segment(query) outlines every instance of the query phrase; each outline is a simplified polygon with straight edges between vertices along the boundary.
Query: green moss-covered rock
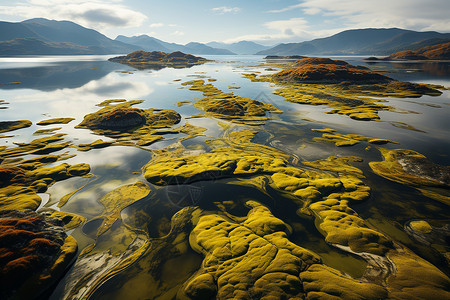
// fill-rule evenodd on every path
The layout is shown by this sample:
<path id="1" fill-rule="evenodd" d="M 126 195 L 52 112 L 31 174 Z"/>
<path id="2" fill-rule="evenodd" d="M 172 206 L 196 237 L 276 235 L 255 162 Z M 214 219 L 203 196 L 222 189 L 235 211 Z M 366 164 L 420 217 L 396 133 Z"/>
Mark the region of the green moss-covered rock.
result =
<path id="1" fill-rule="evenodd" d="M 44 125 L 61 124 L 67 124 L 76 119 L 73 118 L 51 118 L 53 119 L 49 119 L 41 121 L 35 124 L 38 125 Z"/>
<path id="2" fill-rule="evenodd" d="M 201 91 L 205 97 L 196 102 L 194 106 L 206 112 L 210 116 L 236 123 L 239 123 L 249 125 L 263 125 L 267 119 L 265 116 L 267 112 L 278 113 L 283 112 L 271 104 L 262 102 L 248 98 L 238 96 L 231 93 L 225 93 L 215 87 L 210 83 L 206 85 L 204 80 L 194 80 L 183 83 L 183 85 L 190 85 L 190 90 Z"/>
<path id="3" fill-rule="evenodd" d="M 190 237 L 190 241 L 192 248 L 205 256 L 202 269 L 188 282 L 185 288 L 185 292 L 191 299 L 201 299 L 192 296 L 198 295 L 203 291 L 211 292 L 217 289 L 217 299 L 241 299 L 270 297 L 279 299 L 284 298 L 302 297 L 303 293 L 301 283 L 298 277 L 299 273 L 307 269 L 309 265 L 320 262 L 319 257 L 313 253 L 290 242 L 285 235 L 288 229 L 282 221 L 274 217 L 267 208 L 254 201 L 246 202 L 251 208 L 246 220 L 240 223 L 233 223 L 217 215 L 207 215 L 201 216 Z"/>
<path id="4" fill-rule="evenodd" d="M 369 164 L 372 170 L 378 175 L 393 181 L 417 188 L 423 195 L 450 205 L 450 196 L 447 191 L 450 184 L 450 167 L 435 164 L 430 161 L 423 155 L 413 150 L 401 149 L 392 149 L 378 148 L 385 160 L 378 162 L 370 162 Z"/>
<path id="5" fill-rule="evenodd" d="M 122 101 L 117 104 L 111 104 L 119 101 L 105 101 L 101 103 L 103 107 L 97 112 L 86 115 L 83 121 L 75 128 L 84 128 L 91 129 L 94 133 L 117 139 L 117 144 L 122 145 L 136 145 L 143 146 L 148 145 L 158 140 L 163 139 L 162 135 L 168 133 L 175 133 L 172 131 L 160 132 L 156 130 L 159 129 L 170 127 L 180 122 L 181 116 L 176 112 L 172 110 L 162 109 L 148 109 L 144 110 L 131 107 L 144 101 L 137 100 L 122 102 Z M 80 151 L 84 148 L 88 150 L 96 146 L 106 146 L 104 142 L 97 141 L 93 145 L 81 146 Z"/>
<path id="6" fill-rule="evenodd" d="M 138 69 L 160 69 L 164 67 L 182 68 L 205 63 L 209 60 L 189 54 L 185 54 L 179 51 L 168 53 L 158 51 L 154 51 L 150 52 L 140 50 L 131 53 L 125 56 L 120 56 L 108 59 L 109 61 L 121 63 L 126 64 Z"/>
<path id="7" fill-rule="evenodd" d="M 20 120 L 16 121 L 1 121 L 0 124 L 0 133 L 11 131 L 23 128 L 30 127 L 32 124 L 32 122 L 28 120 Z"/>

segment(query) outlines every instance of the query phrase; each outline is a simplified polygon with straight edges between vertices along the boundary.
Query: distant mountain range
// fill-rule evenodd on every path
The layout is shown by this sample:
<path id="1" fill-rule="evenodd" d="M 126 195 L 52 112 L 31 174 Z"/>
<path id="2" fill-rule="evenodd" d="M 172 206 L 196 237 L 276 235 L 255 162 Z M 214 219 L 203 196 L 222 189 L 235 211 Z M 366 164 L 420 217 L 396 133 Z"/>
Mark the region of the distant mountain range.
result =
<path id="1" fill-rule="evenodd" d="M 155 51 L 170 52 L 179 51 L 190 54 L 203 55 L 232 55 L 237 54 L 225 49 L 216 48 L 200 43 L 192 42 L 185 45 L 178 44 L 165 42 L 156 38 L 145 35 L 136 36 L 128 37 L 122 35 L 118 35 L 115 40 L 121 42 L 133 45 L 140 47 L 144 50 L 149 51 Z"/>
<path id="2" fill-rule="evenodd" d="M 36 18 L 17 23 L 5 22 L 0 22 L 0 55 L 46 54 L 116 54 L 127 53 L 140 49 L 138 47 L 113 40 L 94 30 L 83 27 L 75 23 L 68 21 L 57 21 L 40 18 Z"/>
<path id="3" fill-rule="evenodd" d="M 271 46 L 264 46 L 254 42 L 248 41 L 239 41 L 241 42 L 231 43 L 231 44 L 216 42 L 210 42 L 205 44 L 210 47 L 226 49 L 237 54 L 244 55 L 254 54 L 260 51 L 261 51 L 272 48 Z"/>
<path id="4" fill-rule="evenodd" d="M 231 55 L 236 54 L 228 50 L 214 48 L 204 44 L 192 42 L 184 45 L 169 43 L 147 36 L 130 37 L 120 36 L 113 40 L 98 32 L 92 29 L 89 29 L 70 21 L 58 21 L 41 18 L 37 18 L 19 22 L 0 22 L 0 55 L 58 55 L 89 54 L 127 54 L 137 50 L 158 51 L 169 52 L 180 51 L 190 54 L 215 55 Z"/>
<path id="5" fill-rule="evenodd" d="M 329 37 L 298 43 L 281 44 L 269 49 L 258 52 L 259 55 L 389 55 L 395 52 L 406 50 L 413 50 L 428 46 L 450 41 L 450 33 L 440 33 L 432 31 L 420 32 L 395 28 L 388 29 L 357 29 L 344 31 Z"/>
<path id="6" fill-rule="evenodd" d="M 128 37 L 120 35 L 114 40 L 92 29 L 86 28 L 70 21 L 58 21 L 39 18 L 16 23 L 10 22 L 0 22 L 0 55 L 40 55 L 85 54 L 126 54 L 138 50 L 170 52 L 180 51 L 187 54 L 202 55 L 231 55 L 235 54 L 288 55 L 387 55 L 404 50 L 414 50 L 424 47 L 450 41 L 450 33 L 440 33 L 432 31 L 420 32 L 395 28 L 387 29 L 358 29 L 344 31 L 329 37 L 298 43 L 280 44 L 274 47 L 269 47 L 248 41 L 242 41 L 230 44 L 217 42 L 212 42 L 205 44 L 193 42 L 184 45 L 166 42 L 146 35 Z"/>

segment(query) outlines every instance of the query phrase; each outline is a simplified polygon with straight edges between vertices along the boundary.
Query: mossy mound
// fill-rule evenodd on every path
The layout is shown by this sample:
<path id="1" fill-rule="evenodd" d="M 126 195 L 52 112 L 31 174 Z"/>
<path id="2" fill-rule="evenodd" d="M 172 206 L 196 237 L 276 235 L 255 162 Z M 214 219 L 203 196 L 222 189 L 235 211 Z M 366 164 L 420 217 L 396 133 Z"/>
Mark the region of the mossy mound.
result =
<path id="1" fill-rule="evenodd" d="M 336 83 L 344 81 L 348 81 L 353 83 L 358 82 L 366 82 L 374 83 L 387 82 L 392 80 L 390 77 L 371 71 L 363 67 L 351 65 L 343 61 L 337 60 L 337 61 L 326 58 L 305 58 L 294 62 L 294 68 L 285 69 L 273 75 L 274 80 L 287 82 L 310 83 Z"/>
<path id="2" fill-rule="evenodd" d="M 421 220 L 417 221 L 411 221 L 409 225 L 415 230 L 421 233 L 430 233 L 432 230 L 432 228 L 428 222 L 424 220 Z"/>
<path id="3" fill-rule="evenodd" d="M 386 76 L 371 71 L 361 66 L 354 66 L 342 61 L 337 61 L 326 58 L 306 58 L 295 62 L 299 66 L 293 65 L 284 66 L 284 70 L 272 75 L 258 76 L 254 73 L 242 75 L 254 82 L 271 82 L 285 87 L 277 89 L 274 93 L 283 97 L 289 102 L 302 104 L 319 105 L 329 105 L 332 109 L 326 113 L 347 115 L 352 119 L 368 121 L 373 120 L 379 120 L 378 111 L 394 110 L 392 108 L 382 104 L 380 100 L 367 97 L 418 97 L 425 95 L 438 96 L 443 93 L 438 89 L 446 89 L 442 86 L 425 84 L 407 83 L 396 81 Z"/>
<path id="4" fill-rule="evenodd" d="M 205 296 L 218 299 L 314 299 L 320 296 L 334 297 L 344 299 L 380 299 L 387 295 L 387 291 L 381 286 L 356 280 L 348 277 L 336 270 L 321 264 L 321 259 L 316 254 L 293 243 L 288 240 L 289 229 L 285 223 L 273 216 L 269 209 L 255 201 L 249 201 L 245 204 L 251 208 L 246 217 L 237 222 L 216 214 L 204 214 L 198 219 L 189 239 L 192 248 L 205 256 L 201 269 L 183 286 L 181 298 L 200 299 Z"/>
<path id="5" fill-rule="evenodd" d="M 190 236 L 189 240 L 192 248 L 205 256 L 202 268 L 186 285 L 184 291 L 187 296 L 192 299 L 200 299 L 205 294 L 221 299 L 241 299 L 270 297 L 275 299 L 302 297 L 303 293 L 299 273 L 305 271 L 309 265 L 320 262 L 320 258 L 315 254 L 290 242 L 286 235 L 288 228 L 282 221 L 274 217 L 267 208 L 254 201 L 250 201 L 246 204 L 251 207 L 246 220 L 240 223 L 231 222 L 218 215 L 205 215 L 200 217 Z"/>
<path id="6" fill-rule="evenodd" d="M 36 297 L 62 275 L 76 252 L 76 241 L 65 234 L 63 222 L 56 218 L 46 216 L 34 212 L 0 211 L 0 278 L 1 284 L 0 293 L 1 299 L 20 299 Z"/>
<path id="7" fill-rule="evenodd" d="M 179 68 L 187 67 L 195 65 L 204 63 L 208 61 L 207 59 L 188 54 L 185 54 L 179 51 L 171 53 L 167 53 L 158 51 L 149 52 L 140 50 L 131 53 L 125 56 L 120 56 L 108 59 L 109 61 L 121 63 L 126 64 L 138 69 L 170 67 Z"/>
<path id="8" fill-rule="evenodd" d="M 73 118 L 51 118 L 53 119 L 49 119 L 41 121 L 35 124 L 38 125 L 44 125 L 61 124 L 67 124 L 76 119 Z"/>
<path id="9" fill-rule="evenodd" d="M 392 54 L 388 57 L 383 60 L 450 60 L 450 42 L 445 42 L 447 43 L 442 43 L 430 46 L 423 47 L 417 50 L 408 50 L 397 52 Z"/>
<path id="10" fill-rule="evenodd" d="M 62 138 L 60 134 L 49 137 L 35 140 L 29 143 L 21 143 L 17 147 L 4 149 L 0 151 L 0 155 L 7 159 L 0 164 L 0 210 L 34 210 L 41 204 L 41 198 L 36 194 L 45 192 L 49 186 L 55 182 L 77 176 L 88 176 L 90 171 L 90 166 L 87 164 L 70 165 L 66 163 L 61 164 L 50 167 L 45 166 L 72 157 L 64 154 L 58 155 L 44 154 L 54 151 L 60 150 L 68 146 L 68 144 L 54 144 Z M 29 154 L 41 154 L 39 156 L 25 160 L 17 157 Z"/>
<path id="11" fill-rule="evenodd" d="M 194 80 L 183 83 L 183 85 L 190 85 L 190 90 L 201 91 L 205 97 L 196 102 L 194 106 L 206 112 L 210 116 L 240 124 L 253 125 L 263 125 L 268 118 L 265 116 L 267 112 L 277 113 L 281 113 L 283 112 L 271 104 L 262 102 L 248 98 L 238 96 L 232 93 L 225 93 L 215 87 L 210 83 L 206 85 L 204 80 Z"/>
<path id="12" fill-rule="evenodd" d="M 370 162 L 369 164 L 373 171 L 378 175 L 393 181 L 414 187 L 426 196 L 437 200 L 450 205 L 450 197 L 448 190 L 450 183 L 450 167 L 435 164 L 430 161 L 423 155 L 415 151 L 404 149 L 392 149 L 378 148 L 385 160 L 378 162 Z"/>
<path id="13" fill-rule="evenodd" d="M 287 155 L 276 149 L 250 142 L 256 132 L 252 130 L 230 132 L 226 138 L 206 141 L 213 151 L 189 156 L 189 151 L 167 150 L 158 151 L 143 172 L 150 182 L 157 184 L 184 184 L 199 180 L 221 179 L 227 177 L 238 177 L 230 183 L 254 187 L 268 194 L 269 188 L 282 193 L 284 198 L 291 199 L 299 206 L 298 214 L 314 216 L 316 226 L 327 243 L 368 260 L 368 274 L 373 267 L 381 273 L 375 276 L 369 275 L 360 281 L 322 264 L 317 256 L 311 253 L 317 260 L 305 260 L 304 251 L 311 252 L 289 242 L 287 238 L 289 227 L 271 214 L 267 208 L 254 201 L 246 202 L 251 209 L 246 217 L 236 217 L 226 211 L 228 206 L 222 205 L 219 213 L 203 212 L 193 217 L 192 222 L 195 226 L 190 237 L 191 248 L 205 256 L 200 270 L 185 283 L 178 293 L 179 298 L 199 299 L 206 297 L 247 299 L 252 298 L 284 298 L 377 299 L 389 298 L 391 293 L 406 299 L 411 295 L 418 295 L 429 289 L 446 293 L 445 284 L 449 279 L 434 266 L 420 263 L 421 271 L 437 279 L 436 283 L 417 277 L 413 267 L 415 274 L 406 280 L 402 274 L 398 278 L 396 260 L 404 273 L 407 264 L 402 263 L 415 257 L 365 221 L 350 206 L 351 202 L 369 199 L 371 189 L 363 183 L 364 173 L 351 164 L 362 160 L 357 157 L 330 157 L 326 159 L 304 163 L 309 169 L 301 169 L 289 165 Z"/>
<path id="14" fill-rule="evenodd" d="M 348 146 L 352 146 L 357 144 L 361 142 L 368 142 L 368 143 L 380 145 L 380 144 L 395 143 L 395 142 L 385 139 L 376 138 L 364 136 L 359 134 L 347 134 L 331 133 L 327 133 L 328 131 L 321 130 L 323 132 L 327 132 L 322 134 L 322 137 L 313 137 L 314 141 L 319 142 L 332 142 L 338 147 Z"/>
<path id="15" fill-rule="evenodd" d="M 0 133 L 16 130 L 29 127 L 32 125 L 32 122 L 28 120 L 19 120 L 17 121 L 1 121 L 0 124 Z"/>
<path id="16" fill-rule="evenodd" d="M 176 111 L 165 109 L 146 109 L 146 110 L 134 108 L 131 106 L 144 102 L 139 100 L 132 101 L 121 101 L 117 104 L 110 104 L 118 101 L 104 101 L 101 106 L 105 106 L 96 112 L 86 115 L 83 121 L 75 128 L 86 128 L 91 129 L 94 133 L 117 139 L 115 144 L 134 145 L 145 146 L 163 138 L 162 134 L 175 133 L 178 131 L 156 131 L 159 129 L 170 127 L 180 122 L 181 117 Z M 97 143 L 79 146 L 81 150 L 88 150 L 91 148 L 108 146 L 109 142 L 97 141 Z"/>

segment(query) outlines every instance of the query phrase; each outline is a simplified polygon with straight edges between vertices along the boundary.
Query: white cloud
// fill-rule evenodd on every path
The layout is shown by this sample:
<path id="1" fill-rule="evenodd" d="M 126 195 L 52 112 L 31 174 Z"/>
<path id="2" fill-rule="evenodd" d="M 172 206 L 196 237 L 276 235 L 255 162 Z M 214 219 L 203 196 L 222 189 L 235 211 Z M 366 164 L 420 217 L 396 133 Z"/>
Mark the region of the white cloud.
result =
<path id="1" fill-rule="evenodd" d="M 153 23 L 148 27 L 153 28 L 157 28 L 162 27 L 165 25 L 162 23 Z"/>
<path id="2" fill-rule="evenodd" d="M 229 43 L 237 42 L 242 40 L 261 41 L 259 42 L 266 41 L 279 42 L 287 40 L 297 41 L 311 38 L 312 36 L 309 32 L 309 27 L 308 23 L 305 19 L 301 18 L 293 18 L 286 20 L 282 20 L 272 21 L 264 23 L 264 27 L 271 30 L 276 33 L 270 34 L 258 34 L 244 35 L 224 41 L 224 42 Z"/>
<path id="3" fill-rule="evenodd" d="M 271 13 L 280 13 L 296 9 L 301 7 L 301 4 L 295 4 L 297 5 L 293 5 L 277 10 L 271 10 L 267 12 Z"/>
<path id="4" fill-rule="evenodd" d="M 30 0 L 19 4 L 3 5 L 0 6 L 0 14 L 16 16 L 20 16 L 26 19 L 40 17 L 59 20 L 69 20 L 90 28 L 100 30 L 104 28 L 119 27 L 132 27 L 141 25 L 147 18 L 144 14 L 131 9 L 120 3 L 120 0 L 111 1 L 95 0 L 92 1 L 80 0 L 71 1 L 67 0 Z"/>
<path id="5" fill-rule="evenodd" d="M 172 35 L 179 36 L 185 35 L 184 34 L 184 32 L 180 31 L 177 30 L 177 31 L 172 32 Z"/>
<path id="6" fill-rule="evenodd" d="M 241 11 L 242 10 L 238 7 L 234 7 L 220 6 L 222 7 L 217 7 L 210 9 L 214 12 L 219 14 L 232 13 L 237 13 Z"/>
<path id="7" fill-rule="evenodd" d="M 450 1 L 436 0 L 377 0 L 376 2 L 360 0 L 304 0 L 298 4 L 270 12 L 283 12 L 295 9 L 302 9 L 305 14 L 331 18 L 337 18 L 349 28 L 361 28 L 374 27 L 378 28 L 387 27 L 396 27 L 415 30 L 427 30 L 450 31 L 450 18 L 448 17 L 450 9 Z"/>

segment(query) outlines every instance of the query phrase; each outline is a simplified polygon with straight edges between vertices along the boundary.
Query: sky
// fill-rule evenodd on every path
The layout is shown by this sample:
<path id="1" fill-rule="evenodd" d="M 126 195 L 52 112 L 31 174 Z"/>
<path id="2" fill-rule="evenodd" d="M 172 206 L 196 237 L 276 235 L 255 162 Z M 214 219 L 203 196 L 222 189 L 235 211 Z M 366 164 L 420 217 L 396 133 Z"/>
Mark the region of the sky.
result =
<path id="1" fill-rule="evenodd" d="M 40 17 L 57 20 L 67 20 L 75 22 L 83 26 L 97 30 L 113 39 L 118 35 L 131 36 L 145 34 L 170 42 L 182 43 L 219 41 L 229 43 L 245 40 L 253 41 L 266 45 L 290 42 L 299 42 L 327 36 L 349 29 L 366 28 L 390 28 L 395 27 L 420 31 L 432 30 L 442 32 L 450 32 L 450 0 L 278 0 L 164 0 L 71 0 L 0 0 L 0 21 L 17 22 L 32 18 Z"/>

